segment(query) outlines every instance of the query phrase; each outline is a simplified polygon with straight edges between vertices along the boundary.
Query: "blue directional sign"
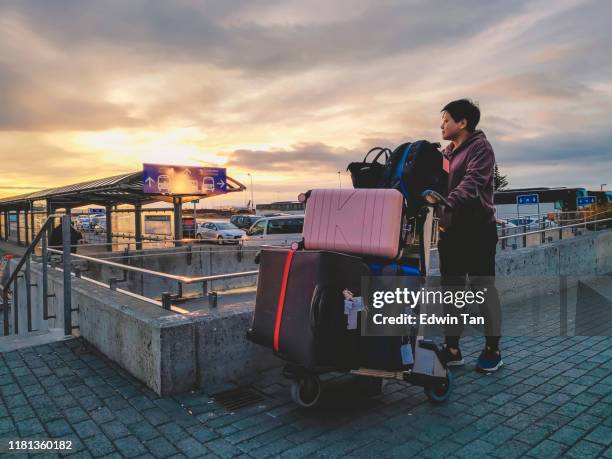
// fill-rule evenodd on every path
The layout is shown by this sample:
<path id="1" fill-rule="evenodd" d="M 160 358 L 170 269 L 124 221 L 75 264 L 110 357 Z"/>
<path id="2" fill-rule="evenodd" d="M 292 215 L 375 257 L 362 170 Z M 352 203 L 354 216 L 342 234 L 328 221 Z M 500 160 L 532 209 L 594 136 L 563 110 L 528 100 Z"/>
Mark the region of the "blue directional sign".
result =
<path id="1" fill-rule="evenodd" d="M 518 195 L 516 199 L 517 199 L 517 205 L 539 204 L 539 196 L 536 194 L 531 194 L 527 195 Z"/>
<path id="2" fill-rule="evenodd" d="M 99 208 L 89 208 L 88 211 L 89 214 L 105 214 L 105 209 Z"/>
<path id="3" fill-rule="evenodd" d="M 594 196 L 588 196 L 584 197 L 581 197 L 577 198 L 577 206 L 580 207 L 596 204 L 596 197 Z"/>
<path id="4" fill-rule="evenodd" d="M 183 166 L 151 164 L 143 164 L 143 180 L 144 184 L 143 193 L 186 195 L 200 195 L 221 194 L 227 192 L 227 177 L 225 168 Z"/>

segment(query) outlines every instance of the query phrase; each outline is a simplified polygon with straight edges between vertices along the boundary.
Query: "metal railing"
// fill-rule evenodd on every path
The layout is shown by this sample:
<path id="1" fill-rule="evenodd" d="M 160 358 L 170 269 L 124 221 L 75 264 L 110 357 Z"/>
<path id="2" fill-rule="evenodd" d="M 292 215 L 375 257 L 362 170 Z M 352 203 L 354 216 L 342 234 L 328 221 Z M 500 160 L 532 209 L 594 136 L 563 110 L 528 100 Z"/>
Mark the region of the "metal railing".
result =
<path id="1" fill-rule="evenodd" d="M 209 286 L 212 281 L 258 275 L 256 270 L 243 272 L 190 277 L 165 273 L 74 253 L 70 250 L 81 245 L 71 245 L 71 223 L 69 215 L 61 214 L 51 215 L 47 218 L 4 284 L 0 286 L 2 293 L 3 317 L 4 321 L 3 328 L 4 335 L 10 334 L 9 307 L 13 308 L 13 333 L 19 334 L 19 279 L 25 279 L 27 328 L 28 332 L 34 331 L 32 324 L 32 309 L 31 288 L 38 285 L 31 283 L 31 261 L 37 247 L 41 242 L 42 290 L 42 304 L 43 320 L 58 318 L 54 315 L 49 315 L 48 299 L 56 295 L 49 293 L 48 273 L 51 260 L 50 254 L 61 255 L 62 268 L 56 268 L 54 259 L 51 266 L 63 273 L 63 302 L 64 334 L 69 335 L 77 326 L 72 326 L 72 312 L 79 311 L 72 308 L 71 294 L 72 288 L 72 277 L 95 283 L 113 290 L 146 300 L 170 311 L 172 307 L 171 301 L 182 297 L 183 285 L 202 283 L 202 297 L 209 296 L 209 303 L 213 307 L 217 306 L 217 292 L 209 292 Z M 117 289 L 117 284 L 127 280 L 127 272 L 135 272 L 177 282 L 178 293 L 162 292 L 162 303 L 124 290 Z M 81 269 L 72 266 L 74 260 L 83 260 L 123 270 L 123 278 L 111 278 L 107 284 L 81 276 Z M 48 237 L 54 218 L 61 218 L 62 226 L 62 244 L 61 249 L 48 246 Z M 24 276 L 20 272 L 25 269 Z"/>
<path id="2" fill-rule="evenodd" d="M 257 275 L 257 270 L 241 272 L 192 277 L 172 274 L 147 269 L 83 255 L 76 254 L 72 254 L 73 258 L 95 263 L 123 270 L 123 279 L 111 278 L 108 285 L 111 290 L 116 290 L 116 284 L 127 280 L 126 272 L 134 272 L 177 282 L 178 290 L 177 295 L 173 295 L 169 292 L 162 293 L 162 304 L 164 309 L 170 309 L 170 305 L 169 301 L 182 297 L 182 288 L 183 284 L 202 284 L 202 295 L 206 297 L 209 293 L 208 289 L 209 283 L 213 281 Z M 56 249 L 48 249 L 49 252 L 58 254 L 63 253 Z M 76 275 L 80 278 L 80 273 L 77 269 Z"/>
<path id="3" fill-rule="evenodd" d="M 510 235 L 505 235 L 503 234 L 497 238 L 502 242 L 502 249 L 506 248 L 506 241 L 509 239 L 522 238 L 523 247 L 527 247 L 527 236 L 532 235 L 541 234 L 540 243 L 545 243 L 545 234 L 549 232 L 559 232 L 559 240 L 563 240 L 563 230 L 569 228 L 585 228 L 588 226 L 592 226 L 596 231 L 599 224 L 604 223 L 612 222 L 612 217 L 603 219 L 585 221 L 578 223 L 547 228 Z M 513 247 L 514 250 L 516 247 Z"/>
<path id="4" fill-rule="evenodd" d="M 47 235 L 54 218 L 62 218 L 62 240 L 64 244 L 63 252 L 64 278 L 64 331 L 66 335 L 71 334 L 73 329 L 71 319 L 72 308 L 71 304 L 70 251 L 70 215 L 50 215 L 43 224 L 40 230 L 29 245 L 5 283 L 1 286 L 3 302 L 3 335 L 9 335 L 9 307 L 12 303 L 14 316 L 13 321 L 13 330 L 15 334 L 19 334 L 19 279 L 23 277 L 26 285 L 26 306 L 27 328 L 28 332 L 32 332 L 32 315 L 31 288 L 37 284 L 31 284 L 31 257 L 36 246 L 42 239 L 43 285 L 43 319 L 48 321 L 48 288 L 46 272 L 47 262 Z M 25 264 L 25 272 L 22 277 L 20 273 Z M 9 294 L 12 299 L 9 303 Z"/>
<path id="5" fill-rule="evenodd" d="M 9 306 L 12 302 L 14 312 L 13 331 L 19 333 L 19 280 L 24 278 L 26 285 L 26 312 L 28 331 L 32 331 L 32 309 L 30 288 L 37 285 L 31 283 L 31 259 L 37 244 L 42 243 L 42 284 L 43 319 L 48 320 L 57 316 L 49 316 L 48 299 L 54 296 L 48 294 L 48 267 L 50 259 L 49 253 L 62 255 L 63 289 L 64 333 L 70 335 L 75 327 L 72 326 L 72 310 L 71 298 L 72 276 L 106 286 L 112 290 L 143 298 L 139 295 L 117 289 L 117 284 L 127 280 L 127 272 L 133 272 L 177 282 L 178 293 L 163 292 L 161 296 L 161 307 L 171 311 L 171 302 L 182 297 L 183 284 L 202 284 L 202 297 L 208 296 L 211 307 L 216 307 L 217 292 L 209 292 L 209 286 L 212 281 L 258 275 L 258 270 L 193 277 L 166 273 L 124 264 L 80 254 L 71 253 L 71 248 L 79 246 L 70 245 L 71 228 L 70 215 L 51 215 L 47 219 L 17 264 L 4 285 L 0 285 L 3 301 L 4 335 L 9 334 Z M 111 278 L 108 284 L 82 277 L 80 268 L 72 268 L 72 260 L 81 260 L 123 270 L 123 278 Z M 564 229 L 591 226 L 595 228 L 600 224 L 612 222 L 612 218 L 604 218 L 551 228 L 547 228 L 510 235 L 503 235 L 499 238 L 503 245 L 509 239 L 522 237 L 525 245 L 527 235 L 542 234 L 541 242 L 545 242 L 544 234 L 548 232 L 559 231 L 559 238 L 562 239 Z M 63 245 L 61 250 L 49 247 L 47 239 L 54 218 L 62 218 L 62 239 Z M 172 242 L 196 242 L 193 240 L 181 239 Z M 101 243 L 95 245 L 106 245 L 109 243 Z M 153 303 L 159 305 L 156 301 L 149 299 Z M 20 274 L 23 269 L 25 274 Z"/>

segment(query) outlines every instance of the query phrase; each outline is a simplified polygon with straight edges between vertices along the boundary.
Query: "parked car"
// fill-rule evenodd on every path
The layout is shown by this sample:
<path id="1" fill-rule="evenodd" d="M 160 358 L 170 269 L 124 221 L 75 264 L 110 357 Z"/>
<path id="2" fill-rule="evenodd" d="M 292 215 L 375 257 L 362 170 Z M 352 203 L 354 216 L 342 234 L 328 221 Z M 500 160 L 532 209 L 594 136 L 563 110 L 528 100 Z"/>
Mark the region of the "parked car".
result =
<path id="1" fill-rule="evenodd" d="M 217 244 L 232 243 L 237 243 L 242 239 L 245 234 L 245 232 L 233 224 L 228 222 L 219 222 L 209 221 L 207 222 L 199 223 L 196 232 L 196 238 L 202 240 L 216 240 Z"/>
<path id="2" fill-rule="evenodd" d="M 230 218 L 230 222 L 236 226 L 241 229 L 247 229 L 251 227 L 257 221 L 263 217 L 255 215 L 249 215 L 241 214 L 243 215 L 238 215 L 234 215 Z"/>
<path id="3" fill-rule="evenodd" d="M 251 246 L 267 244 L 284 246 L 289 245 L 294 241 L 298 241 L 302 239 L 303 226 L 304 222 L 304 215 L 293 215 L 289 216 L 285 216 L 265 217 L 260 219 L 249 228 L 242 244 Z"/>
<path id="4" fill-rule="evenodd" d="M 104 216 L 97 216 L 99 217 L 94 217 L 91 221 L 90 226 L 92 230 L 93 230 L 95 234 L 100 234 L 106 232 L 106 217 Z"/>
<path id="5" fill-rule="evenodd" d="M 538 217 L 519 217 L 521 218 L 509 219 L 508 223 L 512 224 L 520 228 L 520 232 L 536 231 L 538 230 L 557 227 L 558 225 L 556 222 L 552 221 L 545 217 L 541 217 L 538 221 Z"/>
<path id="6" fill-rule="evenodd" d="M 87 215 L 78 215 L 75 222 L 75 226 L 77 230 L 83 231 L 83 230 L 87 231 L 91 229 L 91 220 L 89 216 Z"/>

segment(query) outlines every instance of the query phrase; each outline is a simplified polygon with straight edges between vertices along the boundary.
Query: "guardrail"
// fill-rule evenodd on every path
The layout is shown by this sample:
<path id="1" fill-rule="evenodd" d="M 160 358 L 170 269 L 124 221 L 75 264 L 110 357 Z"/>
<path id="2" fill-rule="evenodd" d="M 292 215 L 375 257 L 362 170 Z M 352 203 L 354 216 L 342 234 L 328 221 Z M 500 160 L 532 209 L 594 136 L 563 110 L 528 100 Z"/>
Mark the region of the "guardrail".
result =
<path id="1" fill-rule="evenodd" d="M 4 335 L 9 335 L 9 296 L 10 294 L 14 312 L 13 329 L 16 335 L 19 331 L 19 301 L 18 297 L 19 287 L 18 282 L 20 278 L 24 278 L 26 285 L 26 306 L 27 328 L 28 332 L 32 331 L 31 287 L 36 285 L 31 283 L 31 273 L 30 269 L 31 256 L 38 243 L 42 241 L 43 253 L 42 259 L 43 263 L 43 317 L 45 321 L 51 318 L 48 313 L 47 266 L 47 235 L 52 223 L 55 218 L 61 218 L 62 224 L 62 239 L 64 246 L 62 251 L 64 266 L 64 331 L 67 336 L 73 330 L 71 319 L 72 308 L 71 304 L 70 251 L 70 217 L 66 215 L 57 215 L 53 214 L 47 218 L 19 261 L 4 285 L 0 286 L 2 290 L 3 303 L 3 329 Z M 25 272 L 24 277 L 19 274 L 25 264 Z"/>
<path id="2" fill-rule="evenodd" d="M 606 222 L 612 222 L 612 217 L 604 219 L 594 220 L 567 225 L 558 226 L 553 228 L 547 228 L 510 235 L 503 235 L 497 238 L 502 242 L 502 250 L 506 247 L 505 241 L 509 239 L 522 237 L 523 247 L 527 247 L 527 235 L 541 234 L 540 243 L 545 243 L 545 233 L 559 231 L 559 240 L 563 240 L 563 230 L 567 228 L 579 228 L 577 227 L 585 228 L 592 225 L 597 230 L 597 225 Z"/>
<path id="3" fill-rule="evenodd" d="M 171 301 L 182 297 L 183 284 L 191 284 L 202 283 L 202 297 L 209 296 L 209 303 L 213 307 L 217 307 L 217 297 L 216 292 L 209 292 L 209 283 L 216 280 L 253 276 L 258 274 L 257 270 L 233 273 L 191 277 L 160 272 L 71 252 L 70 237 L 70 221 L 68 216 L 51 215 L 46 220 L 5 284 L 0 287 L 2 291 L 4 311 L 4 333 L 8 335 L 9 319 L 8 307 L 9 303 L 8 298 L 11 294 L 14 313 L 13 331 L 18 334 L 18 280 L 24 278 L 26 285 L 28 331 L 32 331 L 32 324 L 30 288 L 36 284 L 31 284 L 30 263 L 33 252 L 38 243 L 42 243 L 43 320 L 47 320 L 55 317 L 48 314 L 48 298 L 54 295 L 48 295 L 48 273 L 49 253 L 62 255 L 63 272 L 64 280 L 63 287 L 64 295 L 64 328 L 66 334 L 70 334 L 72 330 L 71 315 L 73 311 L 71 304 L 71 280 L 72 276 L 86 280 L 135 297 L 145 298 L 131 292 L 117 289 L 116 284 L 127 279 L 127 272 L 135 272 L 177 282 L 178 294 L 167 292 L 162 293 L 161 307 L 167 310 L 171 310 Z M 96 263 L 123 270 L 123 279 L 111 278 L 108 284 L 82 277 L 78 266 L 73 269 L 72 264 L 73 259 Z M 545 242 L 544 235 L 548 232 L 559 231 L 559 238 L 563 238 L 563 229 L 593 226 L 596 230 L 599 224 L 612 222 L 612 217 L 603 219 L 583 221 L 578 223 L 551 228 L 547 228 L 511 235 L 503 235 L 499 238 L 503 244 L 509 239 L 522 237 L 525 245 L 527 235 L 542 234 L 541 242 Z M 63 246 L 61 250 L 48 247 L 47 237 L 52 219 L 62 217 L 62 234 Z M 159 305 L 160 303 L 151 299 L 146 299 L 152 303 Z M 20 271 L 25 267 L 25 275 L 20 275 Z M 186 242 L 185 238 L 174 242 Z"/>
<path id="4" fill-rule="evenodd" d="M 259 274 L 257 270 L 233 273 L 191 277 L 166 273 L 147 269 L 83 255 L 75 254 L 71 254 L 72 258 L 100 264 L 116 268 L 123 270 L 124 274 L 123 279 L 111 278 L 109 285 L 110 290 L 116 290 L 116 284 L 126 280 L 126 272 L 135 272 L 169 280 L 176 281 L 178 286 L 178 295 L 173 295 L 169 292 L 162 293 L 162 304 L 164 309 L 170 309 L 170 301 L 182 297 L 182 288 L 183 284 L 191 284 L 202 283 L 202 295 L 206 297 L 209 293 L 208 289 L 209 283 L 215 280 L 227 279 L 251 276 Z M 49 248 L 48 251 L 52 253 L 62 254 L 62 251 Z M 81 277 L 78 268 L 75 273 L 77 277 Z M 211 306 L 216 307 L 216 302 Z"/>

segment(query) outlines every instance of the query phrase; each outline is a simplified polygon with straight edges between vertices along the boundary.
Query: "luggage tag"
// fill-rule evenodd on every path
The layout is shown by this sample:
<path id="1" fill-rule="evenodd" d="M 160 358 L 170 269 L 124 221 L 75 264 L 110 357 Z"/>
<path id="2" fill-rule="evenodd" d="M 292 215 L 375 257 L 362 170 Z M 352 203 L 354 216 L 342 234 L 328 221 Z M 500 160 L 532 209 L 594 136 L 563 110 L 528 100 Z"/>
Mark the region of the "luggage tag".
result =
<path id="1" fill-rule="evenodd" d="M 357 329 L 358 319 L 358 313 L 364 309 L 363 302 L 361 297 L 354 297 L 353 299 L 344 299 L 344 312 L 347 317 L 347 330 L 353 330 Z"/>

